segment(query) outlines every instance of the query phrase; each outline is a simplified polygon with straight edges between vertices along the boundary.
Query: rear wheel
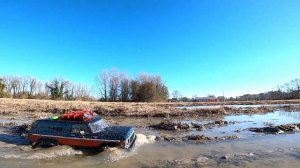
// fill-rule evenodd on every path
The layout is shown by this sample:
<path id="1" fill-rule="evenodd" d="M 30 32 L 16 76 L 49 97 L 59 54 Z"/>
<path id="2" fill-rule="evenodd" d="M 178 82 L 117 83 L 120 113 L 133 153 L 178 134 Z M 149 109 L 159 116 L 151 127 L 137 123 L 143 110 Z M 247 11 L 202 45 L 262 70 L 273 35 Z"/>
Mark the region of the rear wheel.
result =
<path id="1" fill-rule="evenodd" d="M 39 139 L 34 145 L 33 143 L 33 147 L 36 148 L 36 147 L 43 148 L 47 148 L 55 146 L 59 145 L 57 144 L 59 143 L 55 140 L 51 139 Z"/>

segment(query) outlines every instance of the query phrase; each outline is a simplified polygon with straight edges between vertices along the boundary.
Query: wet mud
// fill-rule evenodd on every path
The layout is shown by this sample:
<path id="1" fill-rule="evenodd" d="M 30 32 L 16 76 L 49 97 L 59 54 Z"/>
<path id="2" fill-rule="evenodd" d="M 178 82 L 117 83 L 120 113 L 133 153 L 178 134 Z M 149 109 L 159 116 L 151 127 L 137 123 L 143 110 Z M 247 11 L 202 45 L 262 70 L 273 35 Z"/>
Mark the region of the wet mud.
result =
<path id="1" fill-rule="evenodd" d="M 275 126 L 271 126 L 255 128 L 249 128 L 250 131 L 258 133 L 273 134 L 279 134 L 294 133 L 300 131 L 300 123 L 296 123 L 298 124 L 288 124 Z"/>
<path id="2" fill-rule="evenodd" d="M 216 127 L 226 126 L 230 124 L 234 124 L 237 122 L 230 121 L 218 120 L 211 122 L 203 124 L 196 123 L 190 122 L 192 123 L 183 123 L 173 122 L 170 120 L 166 120 L 159 123 L 160 124 L 151 125 L 148 127 L 159 130 L 176 131 L 188 131 L 194 129 L 198 130 L 211 129 L 215 127 Z"/>
<path id="3" fill-rule="evenodd" d="M 175 136 L 164 135 L 160 136 L 156 136 L 155 140 L 160 141 L 171 141 L 175 142 L 184 141 L 190 141 L 198 143 L 203 143 L 207 142 L 216 141 L 230 140 L 239 139 L 239 137 L 234 135 L 232 136 L 220 136 L 210 137 L 203 135 L 190 135 L 182 137 L 178 136 Z"/>

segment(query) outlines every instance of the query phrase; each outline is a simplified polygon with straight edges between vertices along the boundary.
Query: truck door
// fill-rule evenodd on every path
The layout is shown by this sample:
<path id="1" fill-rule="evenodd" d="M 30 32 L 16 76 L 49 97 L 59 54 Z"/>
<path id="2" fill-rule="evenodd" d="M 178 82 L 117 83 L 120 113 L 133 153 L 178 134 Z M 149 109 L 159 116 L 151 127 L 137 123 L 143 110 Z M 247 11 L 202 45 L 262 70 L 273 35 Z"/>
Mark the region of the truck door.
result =
<path id="1" fill-rule="evenodd" d="M 75 146 L 86 146 L 85 144 L 85 140 L 89 135 L 89 131 L 86 125 L 82 124 L 72 124 L 71 128 L 70 137 L 71 135 L 70 142 L 71 144 Z"/>

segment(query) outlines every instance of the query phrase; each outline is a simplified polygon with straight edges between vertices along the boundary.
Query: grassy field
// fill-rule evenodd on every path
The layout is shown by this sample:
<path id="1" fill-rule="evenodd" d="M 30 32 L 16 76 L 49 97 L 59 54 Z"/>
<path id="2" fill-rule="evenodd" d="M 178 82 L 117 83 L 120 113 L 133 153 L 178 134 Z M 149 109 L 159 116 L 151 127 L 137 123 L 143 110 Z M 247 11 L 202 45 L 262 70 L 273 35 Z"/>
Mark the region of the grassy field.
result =
<path id="1" fill-rule="evenodd" d="M 116 116 L 145 117 L 149 116 L 158 117 L 174 116 L 195 115 L 199 116 L 216 115 L 221 115 L 243 113 L 257 113 L 274 110 L 271 107 L 251 108 L 242 111 L 239 109 L 225 107 L 221 107 L 216 109 L 179 109 L 175 107 L 182 106 L 212 105 L 223 104 L 239 104 L 237 105 L 245 104 L 249 105 L 250 104 L 300 104 L 300 100 L 287 100 L 265 101 L 255 101 L 233 102 L 218 102 L 214 103 L 198 102 L 178 102 L 150 103 L 145 103 L 123 102 L 98 102 L 76 101 L 66 101 L 46 100 L 24 99 L 18 99 L 0 98 L 0 114 L 5 115 L 15 115 L 23 113 L 34 115 L 39 115 L 42 113 L 52 114 L 59 113 L 76 110 L 91 110 L 96 112 L 99 114 L 109 116 Z"/>

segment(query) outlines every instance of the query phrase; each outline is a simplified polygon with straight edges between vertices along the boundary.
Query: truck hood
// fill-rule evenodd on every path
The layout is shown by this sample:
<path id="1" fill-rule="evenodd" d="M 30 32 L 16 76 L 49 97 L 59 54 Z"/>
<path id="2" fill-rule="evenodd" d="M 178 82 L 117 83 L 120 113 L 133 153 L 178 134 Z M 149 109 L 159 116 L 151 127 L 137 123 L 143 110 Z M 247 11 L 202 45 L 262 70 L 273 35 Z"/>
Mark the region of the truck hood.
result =
<path id="1" fill-rule="evenodd" d="M 106 127 L 104 131 L 97 133 L 98 137 L 101 139 L 118 140 L 125 140 L 129 138 L 132 134 L 134 132 L 134 128 L 130 126 L 109 126 L 111 127 Z"/>

